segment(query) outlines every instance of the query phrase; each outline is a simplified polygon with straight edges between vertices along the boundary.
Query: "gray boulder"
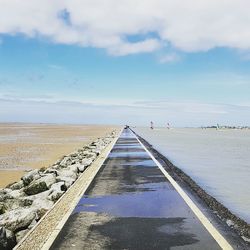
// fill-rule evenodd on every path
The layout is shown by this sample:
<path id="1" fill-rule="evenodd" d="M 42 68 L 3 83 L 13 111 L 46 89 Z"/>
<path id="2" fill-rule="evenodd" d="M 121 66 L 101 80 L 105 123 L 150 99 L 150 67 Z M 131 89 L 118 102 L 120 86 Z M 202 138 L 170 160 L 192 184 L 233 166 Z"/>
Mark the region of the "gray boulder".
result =
<path id="1" fill-rule="evenodd" d="M 86 168 L 92 164 L 93 160 L 94 159 L 88 158 L 84 158 L 81 162 L 81 164 L 78 164 L 78 171 L 80 172 L 84 172 Z"/>
<path id="2" fill-rule="evenodd" d="M 70 158 L 75 157 L 73 158 L 78 157 L 78 153 L 76 152 L 71 153 L 69 156 L 72 157 Z"/>
<path id="3" fill-rule="evenodd" d="M 50 190 L 51 192 L 49 196 L 48 195 L 48 199 L 53 201 L 54 202 L 58 200 L 65 192 L 67 189 L 66 184 L 65 186 L 65 182 L 61 181 L 62 182 L 58 182 L 52 185 Z"/>
<path id="4" fill-rule="evenodd" d="M 4 202 L 0 202 L 0 215 L 5 213 L 7 211 L 7 207 L 5 203 Z"/>
<path id="5" fill-rule="evenodd" d="M 48 197 L 52 191 L 48 190 L 41 193 L 34 195 L 28 197 L 28 199 L 33 201 L 32 203 L 32 207 L 36 212 L 37 210 L 37 209 L 41 208 L 45 210 L 49 210 L 53 205 L 53 201 L 52 203 L 48 198 Z"/>
<path id="6" fill-rule="evenodd" d="M 18 181 L 20 182 L 16 182 L 10 185 L 9 188 L 13 190 L 18 190 L 23 188 L 24 186 L 24 184 L 22 180 Z"/>
<path id="7" fill-rule="evenodd" d="M 21 178 L 24 184 L 24 186 L 26 186 L 30 184 L 33 180 L 36 180 L 40 178 L 39 170 L 37 169 L 30 171 L 22 177 Z"/>
<path id="8" fill-rule="evenodd" d="M 53 183 L 54 184 L 56 181 L 56 179 L 54 174 L 47 174 L 42 177 L 36 180 L 31 182 L 30 185 L 24 188 L 24 192 L 28 195 L 34 195 L 45 191 L 49 189 Z"/>
<path id="9" fill-rule="evenodd" d="M 13 190 L 6 188 L 4 188 L 0 190 L 0 202 L 4 202 L 8 197 L 8 193 L 9 193 Z"/>
<path id="10" fill-rule="evenodd" d="M 58 168 L 58 165 L 54 166 L 51 166 L 53 167 L 47 168 L 44 172 L 44 174 L 55 174 L 53 175 L 58 176 L 57 169 L 55 167 L 57 166 Z"/>
<path id="11" fill-rule="evenodd" d="M 57 180 L 58 178 L 59 177 L 69 177 L 75 180 L 77 179 L 77 175 L 74 170 L 69 168 L 67 169 L 63 169 L 59 171 L 58 170 L 58 175 Z"/>
<path id="12" fill-rule="evenodd" d="M 10 210 L 12 210 L 18 208 L 27 206 L 28 204 L 23 202 L 21 199 L 6 199 L 5 201 L 0 203 L 0 211 L 1 210 L 0 214 L 4 212 L 6 213 L 7 212 Z M 2 207 L 1 205 L 2 203 L 3 205 Z"/>
<path id="13" fill-rule="evenodd" d="M 29 226 L 28 225 L 28 229 L 32 229 L 37 223 L 37 219 L 36 218 L 34 219 L 33 220 Z"/>
<path id="14" fill-rule="evenodd" d="M 0 249 L 3 250 L 9 250 L 13 249 L 16 244 L 16 238 L 13 232 L 3 227 L 0 227 Z"/>
<path id="15" fill-rule="evenodd" d="M 87 167 L 88 166 L 82 165 L 79 164 L 78 167 L 78 171 L 82 173 L 83 172 L 84 172 Z"/>
<path id="16" fill-rule="evenodd" d="M 90 150 L 86 156 L 86 158 L 90 158 L 94 160 L 96 158 L 97 154 L 93 152 L 90 152 Z"/>
<path id="17" fill-rule="evenodd" d="M 29 232 L 29 229 L 25 229 L 23 230 L 22 230 L 18 232 L 15 234 L 17 243 L 21 241 L 20 240 Z"/>
<path id="18" fill-rule="evenodd" d="M 16 199 L 21 197 L 25 195 L 25 194 L 22 189 L 18 190 L 14 190 L 8 193 L 7 195 L 8 199 Z"/>
<path id="19" fill-rule="evenodd" d="M 90 164 L 94 161 L 93 160 L 92 158 L 86 158 L 81 161 L 81 165 L 85 165 L 83 166 L 88 167 L 90 165 L 92 165 Z"/>
<path id="20" fill-rule="evenodd" d="M 72 160 L 71 157 L 67 156 L 66 155 L 60 163 L 60 166 L 64 168 L 67 167 L 67 166 L 72 164 Z"/>
<path id="21" fill-rule="evenodd" d="M 64 176 L 60 175 L 62 176 L 58 175 L 60 176 L 56 177 L 57 182 L 64 182 L 64 183 L 67 188 L 68 189 L 75 181 L 76 180 L 72 178 L 67 176 Z"/>
<path id="22" fill-rule="evenodd" d="M 69 166 L 66 168 L 76 174 L 78 174 L 79 170 L 78 172 L 78 167 L 79 163 L 75 163 L 75 164 Z"/>
<path id="23" fill-rule="evenodd" d="M 36 215 L 36 214 L 32 209 L 26 208 L 19 208 L 9 211 L 9 212 L 2 215 L 0 215 L 0 226 L 2 226 L 14 232 L 24 228 L 27 228 L 31 222 L 32 222 Z"/>

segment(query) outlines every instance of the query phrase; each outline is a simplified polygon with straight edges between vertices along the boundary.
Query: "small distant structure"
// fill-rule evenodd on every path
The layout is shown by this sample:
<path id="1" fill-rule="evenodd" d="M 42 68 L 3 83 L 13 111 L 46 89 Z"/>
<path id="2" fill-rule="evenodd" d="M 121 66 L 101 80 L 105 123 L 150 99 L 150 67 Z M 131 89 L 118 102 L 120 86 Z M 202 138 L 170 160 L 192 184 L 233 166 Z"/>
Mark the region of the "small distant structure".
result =
<path id="1" fill-rule="evenodd" d="M 154 129 L 154 124 L 152 120 L 150 123 L 150 128 L 153 129 Z"/>
<path id="2" fill-rule="evenodd" d="M 170 129 L 170 123 L 167 123 L 167 129 Z"/>
<path id="3" fill-rule="evenodd" d="M 216 130 L 219 130 L 220 128 L 220 126 L 217 122 Z"/>

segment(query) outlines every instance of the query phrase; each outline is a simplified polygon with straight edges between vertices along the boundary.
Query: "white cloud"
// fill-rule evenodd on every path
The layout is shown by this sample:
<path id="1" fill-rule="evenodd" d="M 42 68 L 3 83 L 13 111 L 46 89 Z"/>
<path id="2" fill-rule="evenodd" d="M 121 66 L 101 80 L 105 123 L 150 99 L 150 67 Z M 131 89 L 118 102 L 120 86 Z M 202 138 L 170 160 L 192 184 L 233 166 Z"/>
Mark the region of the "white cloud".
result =
<path id="1" fill-rule="evenodd" d="M 146 52 L 151 52 L 156 50 L 160 48 L 161 46 L 160 42 L 155 39 L 148 39 L 141 42 L 129 43 L 118 44 L 118 45 L 108 49 L 108 52 L 112 55 L 121 56 L 131 54 Z"/>
<path id="2" fill-rule="evenodd" d="M 73 44 L 107 49 L 110 54 L 121 55 L 144 52 L 152 52 L 167 44 L 173 48 L 184 52 L 205 51 L 217 47 L 228 47 L 246 50 L 250 48 L 250 17 L 249 13 L 250 5 L 249 0 L 178 0 L 146 0 L 142 1 L 134 0 L 52 0 L 24 0 L 0 0 L 0 34 L 23 34 L 29 37 L 43 36 L 56 43 Z M 127 39 L 131 36 L 143 35 L 143 39 L 134 43 Z M 147 34 L 156 34 L 155 38 L 148 38 Z"/>
<path id="3" fill-rule="evenodd" d="M 177 62 L 181 59 L 179 55 L 175 53 L 168 53 L 170 54 L 162 55 L 159 57 L 159 62 L 162 63 L 170 63 Z"/>

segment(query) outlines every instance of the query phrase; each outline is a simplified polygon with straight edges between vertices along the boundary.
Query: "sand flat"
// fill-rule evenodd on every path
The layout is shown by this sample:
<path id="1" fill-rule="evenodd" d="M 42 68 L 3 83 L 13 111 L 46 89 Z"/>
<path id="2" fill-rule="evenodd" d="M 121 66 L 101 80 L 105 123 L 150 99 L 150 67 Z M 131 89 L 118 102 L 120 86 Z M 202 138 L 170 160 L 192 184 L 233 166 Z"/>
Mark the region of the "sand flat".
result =
<path id="1" fill-rule="evenodd" d="M 23 174 L 25 170 L 37 168 L 46 167 L 53 163 L 61 157 L 81 147 L 89 142 L 110 132 L 117 127 L 113 126 L 93 125 L 67 125 L 45 124 L 28 124 L 6 123 L 0 123 L 0 187 L 3 187 L 12 182 L 18 180 Z"/>

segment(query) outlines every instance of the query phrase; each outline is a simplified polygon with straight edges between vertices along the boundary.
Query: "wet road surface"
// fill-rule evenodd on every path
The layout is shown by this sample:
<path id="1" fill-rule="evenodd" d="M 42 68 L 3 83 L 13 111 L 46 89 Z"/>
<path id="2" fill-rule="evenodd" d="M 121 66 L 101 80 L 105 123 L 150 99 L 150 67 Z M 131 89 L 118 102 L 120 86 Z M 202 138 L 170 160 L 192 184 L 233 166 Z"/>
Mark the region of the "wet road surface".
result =
<path id="1" fill-rule="evenodd" d="M 129 129 L 125 129 L 87 191 L 78 204 L 61 231 L 50 249 L 163 249 L 221 249 L 217 243 L 197 218 L 192 211 L 162 173 L 148 154 L 143 148 L 134 135 Z"/>

